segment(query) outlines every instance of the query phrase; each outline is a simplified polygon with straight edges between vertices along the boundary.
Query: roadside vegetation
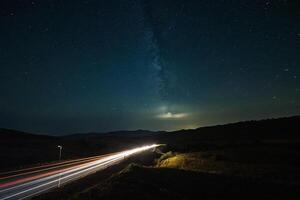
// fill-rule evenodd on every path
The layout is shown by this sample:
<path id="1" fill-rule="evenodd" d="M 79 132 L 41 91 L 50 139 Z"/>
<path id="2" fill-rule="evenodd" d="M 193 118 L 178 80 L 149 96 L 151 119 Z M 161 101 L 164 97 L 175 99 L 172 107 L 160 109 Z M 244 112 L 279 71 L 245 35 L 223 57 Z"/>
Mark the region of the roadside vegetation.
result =
<path id="1" fill-rule="evenodd" d="M 299 124 L 300 118 L 270 121 L 241 123 L 193 130 L 184 130 L 176 132 L 153 135 L 147 141 L 166 144 L 155 152 L 146 152 L 128 160 L 119 166 L 115 166 L 116 170 L 101 171 L 83 179 L 62 187 L 58 190 L 40 196 L 35 199 L 56 199 L 85 200 L 99 199 L 103 200 L 126 199 L 159 199 L 163 200 L 172 199 L 243 199 L 274 199 L 300 199 L 300 145 Z M 144 137 L 128 137 L 137 145 Z M 123 143 L 129 144 L 128 139 Z M 93 136 L 95 143 L 97 138 Z"/>

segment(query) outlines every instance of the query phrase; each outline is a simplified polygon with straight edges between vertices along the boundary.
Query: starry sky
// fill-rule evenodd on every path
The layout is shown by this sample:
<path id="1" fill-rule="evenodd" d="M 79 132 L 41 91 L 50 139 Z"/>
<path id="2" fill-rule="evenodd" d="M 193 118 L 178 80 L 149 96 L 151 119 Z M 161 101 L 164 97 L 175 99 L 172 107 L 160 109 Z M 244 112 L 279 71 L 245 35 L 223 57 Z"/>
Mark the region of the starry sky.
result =
<path id="1" fill-rule="evenodd" d="M 0 0 L 0 127 L 40 133 L 57 134 L 76 133 L 80 132 L 146 129 L 151 130 L 176 130 L 253 119 L 257 119 L 296 115 L 300 114 L 300 1 L 294 0 L 123 0 Z"/>

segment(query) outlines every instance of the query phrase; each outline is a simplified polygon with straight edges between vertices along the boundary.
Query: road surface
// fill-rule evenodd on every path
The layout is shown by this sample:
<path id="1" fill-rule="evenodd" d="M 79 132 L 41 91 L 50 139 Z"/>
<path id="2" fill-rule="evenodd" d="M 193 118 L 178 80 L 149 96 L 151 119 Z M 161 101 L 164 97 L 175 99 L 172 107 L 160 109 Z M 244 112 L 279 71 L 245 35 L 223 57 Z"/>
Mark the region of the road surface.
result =
<path id="1" fill-rule="evenodd" d="M 72 160 L 57 163 L 47 164 L 40 166 L 9 172 L 4 173 L 0 173 L 0 200 L 5 200 L 24 199 L 32 197 L 54 188 L 60 187 L 62 185 L 68 183 L 72 181 L 93 173 L 97 171 L 113 165 L 118 163 L 123 160 L 127 157 L 138 153 L 152 149 L 160 145 L 153 144 L 153 145 L 144 146 L 120 152 L 108 154 L 104 155 Z"/>

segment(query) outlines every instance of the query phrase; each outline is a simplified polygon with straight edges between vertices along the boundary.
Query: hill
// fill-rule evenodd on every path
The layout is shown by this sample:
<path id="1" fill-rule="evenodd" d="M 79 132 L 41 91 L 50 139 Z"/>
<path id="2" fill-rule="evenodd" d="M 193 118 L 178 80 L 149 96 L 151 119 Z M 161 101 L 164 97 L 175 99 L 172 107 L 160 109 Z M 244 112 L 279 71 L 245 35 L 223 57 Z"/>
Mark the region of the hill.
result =
<path id="1" fill-rule="evenodd" d="M 192 130 L 182 130 L 170 132 L 153 132 L 140 130 L 136 131 L 123 131 L 108 133 L 102 133 L 78 134 L 60 137 L 42 136 L 10 130 L 1 130 L 1 169 L 33 164 L 39 162 L 52 162 L 58 159 L 57 144 L 64 145 L 63 158 L 66 159 L 112 152 L 148 143 L 163 143 L 167 145 L 154 152 L 150 152 L 131 159 L 113 168 L 98 172 L 90 176 L 38 197 L 37 199 L 156 199 L 194 199 L 195 195 L 202 199 L 294 199 L 299 199 L 300 177 L 300 116 L 295 117 L 243 122 L 200 128 Z M 140 165 L 131 165 L 124 167 L 130 163 L 137 163 Z"/>
<path id="2" fill-rule="evenodd" d="M 52 162 L 58 160 L 58 152 L 57 145 L 63 145 L 63 159 L 67 159 L 95 155 L 112 152 L 148 143 L 165 143 L 173 151 L 191 151 L 207 149 L 220 148 L 224 146 L 241 145 L 248 145 L 261 142 L 268 140 L 300 140 L 300 115 L 295 117 L 243 122 L 201 128 L 190 130 L 182 130 L 171 132 L 153 132 L 144 130 L 130 131 L 119 131 L 107 133 L 74 134 L 68 136 L 58 137 L 32 134 L 13 130 L 4 129 L 0 129 L 0 156 L 1 164 L 0 168 L 2 170 L 22 167 L 43 162 Z"/>
<path id="3" fill-rule="evenodd" d="M 113 176 L 102 183 L 81 192 L 75 194 L 69 199 L 76 200 L 86 200 L 95 199 L 108 200 L 131 199 L 162 199 L 166 200 L 179 199 L 247 199 L 292 199 L 297 196 L 299 198 L 299 191 L 296 190 L 296 187 L 290 187 L 282 184 L 261 180 L 250 179 L 238 177 L 198 172 L 185 170 L 175 169 L 144 167 L 134 165 L 130 165 L 121 172 Z"/>

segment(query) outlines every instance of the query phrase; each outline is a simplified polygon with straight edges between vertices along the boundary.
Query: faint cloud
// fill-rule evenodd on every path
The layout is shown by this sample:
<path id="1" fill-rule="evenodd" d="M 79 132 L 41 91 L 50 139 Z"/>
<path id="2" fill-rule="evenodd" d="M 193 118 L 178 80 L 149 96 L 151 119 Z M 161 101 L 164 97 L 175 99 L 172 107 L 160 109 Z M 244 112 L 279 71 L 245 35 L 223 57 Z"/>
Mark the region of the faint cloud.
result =
<path id="1" fill-rule="evenodd" d="M 168 113 L 164 113 L 156 116 L 158 117 L 156 118 L 165 119 L 180 119 L 185 118 L 189 115 L 186 113 L 176 113 L 166 112 Z"/>

